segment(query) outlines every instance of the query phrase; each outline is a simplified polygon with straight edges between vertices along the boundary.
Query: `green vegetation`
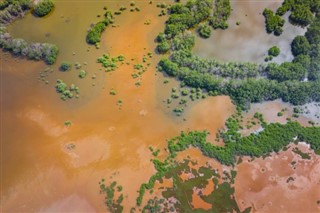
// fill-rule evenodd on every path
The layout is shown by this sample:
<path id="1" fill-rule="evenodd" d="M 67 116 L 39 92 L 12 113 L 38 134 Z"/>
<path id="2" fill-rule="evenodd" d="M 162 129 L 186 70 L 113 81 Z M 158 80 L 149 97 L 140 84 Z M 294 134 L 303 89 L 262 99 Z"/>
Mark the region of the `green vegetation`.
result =
<path id="1" fill-rule="evenodd" d="M 4 0 L 0 2 L 0 47 L 5 50 L 9 51 L 17 56 L 24 56 L 29 59 L 36 60 L 43 60 L 50 65 L 55 63 L 57 56 L 59 51 L 57 46 L 53 44 L 45 43 L 29 43 L 22 39 L 18 38 L 18 39 L 14 38 L 8 33 L 6 27 L 3 25 L 9 24 L 18 18 L 23 17 L 26 12 L 32 9 L 32 5 L 31 0 Z"/>
<path id="2" fill-rule="evenodd" d="M 160 150 L 158 147 L 155 151 L 153 148 L 154 147 L 149 146 L 149 150 L 151 151 L 153 156 L 156 157 L 157 157 L 160 151 Z"/>
<path id="3" fill-rule="evenodd" d="M 250 103 L 276 99 L 281 98 L 283 101 L 298 105 L 313 101 L 320 101 L 320 88 L 318 80 L 320 77 L 320 26 L 319 16 L 318 15 L 309 27 L 305 35 L 312 49 L 305 55 L 308 49 L 308 45 L 300 54 L 296 56 L 292 62 L 285 62 L 281 64 L 272 63 L 266 66 L 253 63 L 241 62 L 230 62 L 226 63 L 213 59 L 203 59 L 191 53 L 191 49 L 195 43 L 190 38 L 188 42 L 174 42 L 180 39 L 181 35 L 188 34 L 184 31 L 195 25 L 181 25 L 187 17 L 191 19 L 192 14 L 195 21 L 191 23 L 200 23 L 206 20 L 206 9 L 199 6 L 207 3 L 197 0 L 194 1 L 189 1 L 184 5 L 179 3 L 172 6 L 168 9 L 171 11 L 164 33 L 160 33 L 156 39 L 160 44 L 165 42 L 171 45 L 171 54 L 169 58 L 163 58 L 159 63 L 158 70 L 180 80 L 182 84 L 191 87 L 204 89 L 211 95 L 229 95 L 235 103 L 245 109 L 250 107 Z M 293 46 L 298 47 L 301 42 L 296 39 Z M 190 13 L 189 6 L 193 5 L 194 10 Z M 272 50 L 271 53 L 276 55 L 277 51 Z M 193 12 L 200 10 L 200 15 Z M 179 17 L 180 22 L 174 21 Z M 306 77 L 310 81 L 303 81 Z M 210 8 L 210 3 L 205 7 Z M 192 38 L 192 34 L 187 37 Z M 270 12 L 266 11 L 266 15 Z"/>
<path id="4" fill-rule="evenodd" d="M 87 74 L 85 70 L 80 70 L 79 73 L 79 77 L 81 78 L 85 78 Z"/>
<path id="5" fill-rule="evenodd" d="M 68 127 L 72 125 L 72 122 L 70 120 L 66 120 L 64 123 L 64 125 Z"/>
<path id="6" fill-rule="evenodd" d="M 61 71 L 67 71 L 71 70 L 72 64 L 69 62 L 65 61 L 61 63 L 60 68 Z"/>
<path id="7" fill-rule="evenodd" d="M 203 38 L 209 38 L 211 35 L 211 29 L 208 25 L 204 24 L 202 26 L 201 24 L 198 30 L 199 35 Z"/>
<path id="8" fill-rule="evenodd" d="M 122 213 L 123 211 L 123 206 L 120 204 L 122 203 L 124 198 L 122 193 L 120 194 L 115 191 L 117 189 L 118 192 L 122 191 L 122 186 L 120 185 L 117 186 L 117 182 L 113 182 L 108 186 L 105 185 L 105 181 L 103 178 L 99 183 L 100 187 L 100 191 L 101 193 L 106 195 L 105 199 L 105 203 L 108 209 L 111 213 Z"/>
<path id="9" fill-rule="evenodd" d="M 203 154 L 211 158 L 214 158 L 223 164 L 228 165 L 236 165 L 236 156 L 242 156 L 259 157 L 264 156 L 272 152 L 279 152 L 291 142 L 300 141 L 304 141 L 312 146 L 310 147 L 315 150 L 319 150 L 320 146 L 320 127 L 302 127 L 298 122 L 289 122 L 286 124 L 273 123 L 269 124 L 266 123 L 261 113 L 255 113 L 254 118 L 258 120 L 263 130 L 245 137 L 241 136 L 240 131 L 241 127 L 239 123 L 241 119 L 241 111 L 238 107 L 238 112 L 227 120 L 226 124 L 227 130 L 218 134 L 219 138 L 223 139 L 225 145 L 224 147 L 214 145 L 206 140 L 208 132 L 204 131 L 203 132 L 195 131 L 187 133 L 182 132 L 180 136 L 174 138 L 169 140 L 167 149 L 170 155 L 162 162 L 158 160 L 152 160 L 157 171 L 149 180 L 149 182 L 141 185 L 139 192 L 139 196 L 137 199 L 137 205 L 141 205 L 143 196 L 146 190 L 151 190 L 154 186 L 155 181 L 164 177 L 168 178 L 173 177 L 168 175 L 177 174 L 177 166 L 173 160 L 178 152 L 184 151 L 190 147 L 194 147 L 200 149 Z M 175 179 L 173 188 L 175 195 L 180 194 L 176 192 L 185 188 L 178 185 Z M 168 197 L 172 196 L 173 191 L 169 192 L 171 189 L 164 192 L 164 197 Z M 202 186 L 198 184 L 203 184 L 208 181 L 204 180 L 197 182 L 197 188 Z M 185 198 L 179 197 L 178 205 L 182 203 Z M 220 186 L 212 192 L 218 193 Z M 201 198 L 210 203 L 210 199 L 205 199 L 203 196 Z M 193 193 L 184 193 L 184 195 L 190 196 Z M 181 208 L 186 205 L 174 206 L 177 208 Z M 307 158 L 308 157 L 300 152 L 298 154 L 302 155 Z M 233 172 L 232 179 L 236 176 Z M 210 172 L 206 174 L 214 174 Z M 211 199 L 215 201 L 216 205 L 216 199 Z M 230 180 L 231 184 L 234 181 Z M 172 170 L 175 172 L 170 172 Z"/>
<path id="10" fill-rule="evenodd" d="M 269 79 L 276 80 L 280 82 L 291 80 L 295 80 L 299 81 L 303 80 L 306 76 L 306 74 L 307 70 L 300 64 L 296 63 L 285 62 L 280 65 L 278 65 L 274 63 L 270 63 L 266 69 L 268 76 Z"/>
<path id="11" fill-rule="evenodd" d="M 164 41 L 160 43 L 159 44 L 157 47 L 157 51 L 161 54 L 163 54 L 167 53 L 170 49 L 170 43 L 166 41 Z"/>
<path id="12" fill-rule="evenodd" d="M 6 50 L 11 52 L 15 55 L 19 56 L 21 55 L 33 60 L 44 60 L 47 64 L 51 65 L 51 64 L 55 63 L 57 56 L 59 52 L 58 48 L 56 45 L 45 43 L 27 43 L 25 40 L 12 38 L 6 31 L 6 27 L 2 26 L 2 28 L 0 25 L 0 47 Z"/>
<path id="13" fill-rule="evenodd" d="M 4 1 L 0 1 L 0 23 L 3 24 L 8 24 L 12 22 L 18 18 L 23 17 L 25 13 L 31 9 L 32 7 L 32 5 L 31 0 L 2 0 Z"/>
<path id="14" fill-rule="evenodd" d="M 306 0 L 302 1 L 298 0 L 284 0 L 281 7 L 278 8 L 276 14 L 282 16 L 287 12 L 291 11 L 289 18 L 290 22 L 297 25 L 304 27 L 308 25 L 313 21 L 314 17 L 313 13 L 317 13 L 320 11 L 319 2 L 315 0 Z"/>
<path id="15" fill-rule="evenodd" d="M 293 55 L 296 56 L 301 55 L 299 54 L 305 55 L 309 55 L 309 54 L 311 50 L 311 46 L 306 37 L 304 36 L 296 36 L 292 42 L 291 45 L 291 50 Z"/>
<path id="16" fill-rule="evenodd" d="M 111 95 L 116 95 L 117 94 L 116 90 L 112 89 L 111 90 L 109 93 Z"/>
<path id="17" fill-rule="evenodd" d="M 33 11 L 36 16 L 42 17 L 48 14 L 53 10 L 54 6 L 54 4 L 52 0 L 39 0 L 35 5 L 33 9 L 34 9 Z"/>
<path id="18" fill-rule="evenodd" d="M 282 28 L 285 22 L 281 17 L 286 13 L 290 11 L 291 12 L 289 17 L 290 23 L 298 25 L 304 27 L 308 26 L 310 24 L 314 21 L 314 14 L 320 11 L 319 2 L 315 0 L 303 0 L 305 1 L 297 0 L 284 0 L 281 7 L 278 8 L 275 15 L 270 9 L 265 9 L 263 13 L 264 17 L 265 17 L 266 29 L 268 33 L 273 33 L 278 36 L 283 32 Z"/>
<path id="19" fill-rule="evenodd" d="M 148 201 L 146 206 L 144 206 L 142 212 L 199 212 L 203 213 L 208 212 L 212 212 L 216 213 L 221 212 L 241 212 L 234 197 L 234 190 L 233 185 L 236 174 L 233 170 L 229 173 L 225 171 L 221 174 L 222 172 L 206 166 L 202 166 L 197 170 L 190 167 L 189 164 L 196 165 L 196 162 L 185 159 L 183 162 L 177 162 L 167 163 L 171 166 L 165 173 L 163 178 L 157 179 L 161 182 L 165 179 L 173 179 L 173 187 L 165 187 L 162 193 L 163 198 L 159 199 L 156 196 Z M 206 210 L 200 208 L 194 209 L 190 203 L 195 188 L 200 189 L 204 189 L 210 182 L 214 182 L 214 189 L 210 194 L 206 195 L 198 194 L 202 200 L 212 205 L 212 209 Z M 182 180 L 179 176 L 183 173 L 191 174 L 194 176 L 186 180 Z M 169 202 L 170 197 L 175 199 L 179 202 Z M 244 211 L 245 212 L 250 211 L 250 207 Z"/>
<path id="20" fill-rule="evenodd" d="M 182 133 L 180 136 L 169 141 L 168 149 L 171 155 L 174 156 L 179 152 L 184 150 L 191 146 L 199 148 L 203 153 L 205 155 L 216 159 L 222 163 L 228 165 L 234 165 L 236 156 L 244 156 L 259 157 L 274 151 L 277 152 L 294 140 L 292 139 L 297 136 L 299 141 L 305 141 L 310 144 L 312 149 L 319 149 L 320 145 L 320 127 L 303 127 L 295 122 L 288 122 L 290 123 L 284 124 L 275 123 L 267 125 L 264 130 L 258 134 L 252 134 L 247 137 L 241 137 L 237 134 L 231 135 L 231 139 L 225 140 L 226 147 L 221 147 L 215 146 L 206 141 L 207 132 L 198 132 Z M 232 140 L 236 137 L 236 141 Z"/>
<path id="21" fill-rule="evenodd" d="M 201 0 L 203 1 L 196 0 L 198 1 L 188 1 L 186 5 L 183 5 L 179 3 L 173 5 L 169 8 L 170 14 L 170 16 L 167 22 L 165 29 L 165 34 L 162 34 L 166 40 L 171 39 L 188 29 L 192 28 L 206 19 L 210 16 L 210 9 L 212 8 L 212 4 L 211 1 L 207 0 Z"/>
<path id="22" fill-rule="evenodd" d="M 106 11 L 106 12 L 104 15 L 104 20 L 97 23 L 96 23 L 88 33 L 86 38 L 88 43 L 97 45 L 100 41 L 101 35 L 105 29 L 108 25 L 113 23 L 114 22 L 112 14 L 110 11 Z"/>
<path id="23" fill-rule="evenodd" d="M 122 64 L 125 59 L 126 58 L 122 55 L 120 55 L 116 57 L 110 57 L 110 55 L 108 54 L 103 54 L 103 56 L 98 58 L 97 61 L 97 63 L 101 63 L 103 67 L 104 67 L 106 72 L 115 71 L 118 66 L 117 65 L 118 61 L 119 62 Z"/>
<path id="24" fill-rule="evenodd" d="M 283 116 L 283 112 L 278 112 L 277 115 L 279 117 Z"/>
<path id="25" fill-rule="evenodd" d="M 274 33 L 274 35 L 278 36 L 282 34 L 283 30 L 282 27 L 284 26 L 285 22 L 286 21 L 282 19 L 281 16 L 278 15 L 273 13 L 274 12 L 269 9 L 265 9 L 263 12 L 263 14 L 265 18 L 266 29 L 267 33 Z"/>
<path id="26" fill-rule="evenodd" d="M 72 84 L 69 86 L 63 81 L 59 79 L 58 79 L 56 84 L 55 86 L 57 93 L 59 93 L 61 94 L 60 98 L 62 99 L 60 100 L 67 101 L 65 100 L 72 99 L 75 95 L 77 99 L 79 96 L 79 87 L 78 87 L 73 84 Z"/>
<path id="27" fill-rule="evenodd" d="M 311 158 L 311 156 L 307 153 L 302 152 L 299 148 L 296 147 L 292 149 L 293 152 L 301 156 L 302 159 L 306 159 L 310 160 Z"/>
<path id="28" fill-rule="evenodd" d="M 275 46 L 271 47 L 268 51 L 268 55 L 271 56 L 276 57 L 280 54 L 280 50 L 279 47 Z"/>
<path id="29" fill-rule="evenodd" d="M 231 11 L 230 1 L 228 0 L 215 0 L 214 3 L 213 15 L 210 19 L 210 25 L 215 29 L 219 28 L 224 29 L 228 28 L 227 19 L 229 18 Z"/>

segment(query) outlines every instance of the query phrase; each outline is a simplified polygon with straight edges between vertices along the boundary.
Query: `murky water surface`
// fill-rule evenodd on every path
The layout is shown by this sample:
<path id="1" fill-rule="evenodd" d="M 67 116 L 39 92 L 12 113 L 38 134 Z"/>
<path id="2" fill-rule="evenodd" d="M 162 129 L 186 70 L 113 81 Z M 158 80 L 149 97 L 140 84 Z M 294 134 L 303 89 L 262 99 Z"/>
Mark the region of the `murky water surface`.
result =
<path id="1" fill-rule="evenodd" d="M 29 14 L 9 27 L 10 33 L 16 37 L 22 37 L 29 41 L 49 42 L 57 44 L 60 49 L 60 55 L 52 73 L 47 76 L 48 85 L 37 78 L 46 67 L 44 63 L 15 58 L 1 51 L 1 139 L 2 153 L 1 200 L 4 212 L 105 212 L 104 196 L 99 194 L 99 181 L 103 178 L 116 181 L 123 186 L 124 202 L 124 212 L 128 212 L 130 207 L 134 206 L 140 184 L 148 180 L 155 171 L 150 161 L 152 155 L 148 149 L 149 145 L 163 149 L 167 145 L 166 140 L 177 135 L 182 131 L 207 129 L 212 133 L 209 138 L 212 142 L 217 129 L 222 128 L 226 119 L 234 112 L 234 107 L 228 97 L 207 98 L 189 105 L 182 117 L 176 117 L 163 101 L 170 93 L 171 87 L 178 85 L 172 79 L 168 85 L 163 85 L 163 76 L 157 72 L 155 67 L 159 57 L 155 55 L 148 61 L 152 64 L 142 76 L 141 86 L 137 87 L 131 75 L 134 71 L 132 65 L 142 62 L 142 56 L 155 50 L 154 38 L 164 27 L 165 17 L 158 18 L 159 9 L 147 2 L 136 1 L 142 12 L 125 12 L 116 18 L 115 27 L 108 27 L 103 35 L 100 50 L 85 43 L 86 32 L 90 25 L 100 20 L 96 15 L 103 15 L 105 6 L 114 11 L 123 5 L 129 7 L 129 1 L 62 1 L 56 1 L 56 9 L 49 17 L 38 19 Z M 238 176 L 236 180 L 236 196 L 239 206 L 243 209 L 252 204 L 256 211 L 274 212 L 280 208 L 290 210 L 297 205 L 305 206 L 306 198 L 311 195 L 309 210 L 317 210 L 315 203 L 318 195 L 319 159 L 314 155 L 309 163 L 298 158 L 296 171 L 291 168 L 290 163 L 295 156 L 288 151 L 264 160 L 246 161 L 238 166 Z M 212 38 L 206 41 L 197 39 L 196 54 L 206 57 L 216 57 L 223 60 L 237 60 L 262 61 L 267 48 L 275 44 L 281 46 L 282 54 L 277 60 L 290 59 L 288 42 L 297 34 L 303 34 L 303 29 L 286 26 L 284 34 L 279 38 L 265 34 L 262 15 L 258 14 L 266 7 L 275 8 L 280 2 L 232 1 L 234 9 L 230 21 L 230 29 L 224 32 L 218 30 L 214 32 Z M 74 83 L 80 87 L 80 98 L 62 102 L 53 86 L 59 77 L 69 84 Z M 121 65 L 115 72 L 105 73 L 95 61 L 104 53 L 108 53 L 112 56 L 123 54 L 129 64 Z M 78 71 L 74 69 L 65 73 L 58 71 L 58 66 L 63 61 L 80 62 L 89 75 L 84 79 L 78 78 Z M 200 162 L 212 161 L 218 169 L 223 167 L 217 162 L 203 157 L 199 151 L 192 149 L 185 151 L 184 157 L 188 155 Z M 197 208 L 209 208 L 208 203 L 203 203 L 194 194 L 193 205 Z M 65 120 L 71 120 L 73 124 L 69 127 L 64 126 Z M 115 96 L 108 94 L 112 88 L 118 92 Z M 209 193 L 213 188 L 213 184 L 206 188 L 205 193 Z M 294 182 L 285 183 L 289 176 L 294 178 Z M 160 153 L 160 158 L 164 157 L 165 153 L 162 149 Z M 116 104 L 120 99 L 123 103 L 121 107 Z M 234 25 L 237 20 L 241 22 L 240 26 Z M 150 19 L 150 25 L 143 24 Z M 266 168 L 263 174 L 260 167 Z M 172 184 L 169 180 L 164 185 Z"/>
<path id="2" fill-rule="evenodd" d="M 197 55 L 207 58 L 214 57 L 223 61 L 249 61 L 261 63 L 263 62 L 269 48 L 275 45 L 279 47 L 281 51 L 280 55 L 272 60 L 275 62 L 291 61 L 293 58 L 290 45 L 294 37 L 298 35 L 303 35 L 306 30 L 302 28 L 291 25 L 288 20 L 288 13 L 285 17 L 286 23 L 283 29 L 284 31 L 282 35 L 278 37 L 271 34 L 267 34 L 265 28 L 265 20 L 262 14 L 264 9 L 268 8 L 274 11 L 284 2 L 279 0 L 275 1 L 264 1 L 238 0 L 236 1 L 231 1 L 231 7 L 233 10 L 228 21 L 229 27 L 227 30 L 215 30 L 209 39 L 202 39 L 197 36 L 196 45 L 194 50 Z M 240 22 L 240 25 L 236 25 L 236 22 Z"/>
<path id="3" fill-rule="evenodd" d="M 45 19 L 38 19 L 29 14 L 9 27 L 10 33 L 16 37 L 22 37 L 29 41 L 35 41 L 56 43 L 60 49 L 60 55 L 52 73 L 47 77 L 48 85 L 38 79 L 40 73 L 46 68 L 45 64 L 12 57 L 2 52 L 1 57 L 2 92 L 1 101 L 2 111 L 1 115 L 2 171 L 1 199 L 4 212 L 32 212 L 36 211 L 49 212 L 99 212 L 106 211 L 103 195 L 100 195 L 98 182 L 103 178 L 111 177 L 123 186 L 125 198 L 123 202 L 126 213 L 134 204 L 140 184 L 146 181 L 155 171 L 150 161 L 151 155 L 148 146 L 163 148 L 166 144 L 166 140 L 179 134 L 181 130 L 207 129 L 214 134 L 218 128 L 222 128 L 226 118 L 235 110 L 228 97 L 209 98 L 190 105 L 184 115 L 186 121 L 173 115 L 172 109 L 167 109 L 162 100 L 169 95 L 170 88 L 163 88 L 163 77 L 156 73 L 155 67 L 159 57 L 155 56 L 150 60 L 151 66 L 142 76 L 141 86 L 137 87 L 131 75 L 134 71 L 132 65 L 136 63 L 141 63 L 143 55 L 154 51 L 155 45 L 153 41 L 157 34 L 163 29 L 165 18 L 158 18 L 159 9 L 145 2 L 136 2 L 142 12 L 132 12 L 126 11 L 120 16 L 116 16 L 115 27 L 108 27 L 103 36 L 100 49 L 85 44 L 85 34 L 90 25 L 102 19 L 96 16 L 104 13 L 103 7 L 107 6 L 113 11 L 123 5 L 129 7 L 129 1 L 110 2 L 102 1 L 57 1 L 54 13 Z M 74 83 L 80 87 L 80 100 L 75 99 L 64 102 L 60 100 L 54 89 L 55 80 L 61 78 L 68 84 Z M 113 73 L 105 73 L 95 60 L 104 53 L 108 53 L 112 56 L 123 54 L 130 65 L 123 64 Z M 78 71 L 74 69 L 66 73 L 58 71 L 58 65 L 63 61 L 80 62 L 89 75 L 84 79 L 78 78 Z M 73 124 L 69 127 L 64 126 L 65 120 L 71 120 Z M 109 94 L 111 89 L 117 90 L 117 95 L 113 96 Z M 122 108 L 117 105 L 118 99 L 123 101 Z M 151 20 L 151 25 L 145 25 L 146 20 Z M 94 74 L 97 79 L 91 79 Z"/>

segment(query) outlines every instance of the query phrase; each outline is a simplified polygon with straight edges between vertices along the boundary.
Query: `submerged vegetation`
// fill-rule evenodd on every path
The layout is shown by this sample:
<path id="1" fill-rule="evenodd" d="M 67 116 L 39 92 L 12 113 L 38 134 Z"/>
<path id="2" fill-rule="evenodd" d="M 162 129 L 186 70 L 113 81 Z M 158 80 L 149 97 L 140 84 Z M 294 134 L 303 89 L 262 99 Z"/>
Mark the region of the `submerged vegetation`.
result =
<path id="1" fill-rule="evenodd" d="M 105 203 L 108 209 L 111 213 L 119 213 L 123 212 L 123 206 L 120 204 L 122 203 L 124 198 L 122 192 L 121 194 L 122 188 L 121 184 L 117 186 L 117 182 L 113 181 L 109 186 L 105 185 L 105 180 L 103 179 L 99 182 L 100 188 L 100 193 L 104 194 L 106 195 L 105 199 Z"/>
<path id="2" fill-rule="evenodd" d="M 172 163 L 178 152 L 183 151 L 191 147 L 198 148 L 204 155 L 217 160 L 224 165 L 233 166 L 236 164 L 236 157 L 241 156 L 260 157 L 273 152 L 279 152 L 291 142 L 299 141 L 303 141 L 311 145 L 312 150 L 320 150 L 320 127 L 302 127 L 298 122 L 289 122 L 285 124 L 274 123 L 268 124 L 264 121 L 262 114 L 257 113 L 253 116 L 260 121 L 263 128 L 263 131 L 244 137 L 239 132 L 241 128 L 239 122 L 241 115 L 240 108 L 237 114 L 234 115 L 226 121 L 227 130 L 220 133 L 219 138 L 222 138 L 225 144 L 224 146 L 216 146 L 206 140 L 208 132 L 204 131 L 195 131 L 187 133 L 182 132 L 181 135 L 170 140 L 166 149 L 169 153 L 168 157 L 162 162 L 158 160 L 153 160 L 154 165 L 157 173 L 152 176 L 147 183 L 142 184 L 139 191 L 139 196 L 137 199 L 137 206 L 141 205 L 143 197 L 146 190 L 150 190 L 154 187 L 155 181 L 163 178 L 171 170 L 176 168 L 176 164 Z"/>

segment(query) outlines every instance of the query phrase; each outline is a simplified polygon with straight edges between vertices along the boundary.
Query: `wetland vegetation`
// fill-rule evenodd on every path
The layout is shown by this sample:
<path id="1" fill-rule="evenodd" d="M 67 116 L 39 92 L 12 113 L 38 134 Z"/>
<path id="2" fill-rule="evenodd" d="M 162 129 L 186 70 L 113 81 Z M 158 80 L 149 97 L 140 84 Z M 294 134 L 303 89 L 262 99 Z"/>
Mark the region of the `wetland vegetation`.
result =
<path id="1" fill-rule="evenodd" d="M 285 0 L 275 11 L 266 8 L 261 16 L 265 19 L 266 32 L 281 37 L 285 29 L 285 13 L 289 13 L 289 23 L 306 29 L 305 34 L 296 36 L 289 44 L 294 57 L 292 61 L 276 62 L 273 58 L 285 53 L 276 45 L 265 48 L 265 63 L 236 61 L 224 62 L 214 58 L 201 58 L 193 52 L 197 36 L 207 40 L 219 30 L 228 30 L 232 4 L 229 0 L 189 0 L 185 2 L 175 1 L 153 5 L 151 0 L 148 5 L 159 8 L 160 13 L 155 16 L 164 22 L 164 30 L 154 37 L 155 45 L 141 46 L 139 39 L 148 39 L 138 30 L 153 26 L 155 19 L 147 17 L 140 24 L 135 19 L 141 9 L 141 17 L 145 14 L 146 7 L 139 2 L 130 1 L 114 7 L 103 7 L 104 15 L 98 15 L 88 31 L 84 31 L 82 38 L 86 50 L 95 57 L 68 52 L 54 65 L 59 53 L 57 45 L 46 43 L 34 43 L 10 36 L 7 26 L 27 13 L 33 13 L 35 18 L 51 15 L 56 5 L 51 0 L 29 1 L 4 0 L 0 2 L 0 47 L 16 56 L 22 56 L 34 60 L 42 60 L 51 66 L 47 70 L 61 70 L 54 77 L 56 83 L 53 87 L 63 101 L 54 102 L 61 112 L 67 108 L 69 113 L 56 114 L 58 122 L 41 111 L 43 106 L 36 101 L 31 109 L 27 107 L 16 113 L 21 120 L 26 117 L 45 131 L 43 141 L 48 140 L 50 152 L 57 148 L 59 157 L 53 160 L 58 162 L 61 155 L 68 156 L 61 160 L 63 167 L 72 167 L 80 181 L 76 183 L 85 187 L 100 184 L 98 189 L 104 200 L 104 207 L 110 212 L 154 212 L 251 212 L 253 205 L 243 208 L 243 203 L 236 196 L 236 181 L 239 167 L 242 163 L 242 158 L 248 158 L 252 162 L 258 158 L 280 153 L 288 148 L 291 143 L 305 142 L 318 155 L 320 148 L 320 128 L 314 120 L 300 122 L 299 117 L 304 118 L 302 105 L 312 102 L 320 102 L 320 4 L 314 0 Z M 213 115 L 207 113 L 198 120 L 210 118 L 224 121 L 211 132 L 190 122 L 190 109 L 213 96 L 230 96 L 237 111 L 228 118 L 221 118 L 220 111 Z M 261 103 L 277 99 L 297 106 L 291 109 L 283 108 L 275 112 L 275 116 L 281 123 L 267 122 L 266 113 L 254 112 L 249 119 L 247 112 L 253 103 Z M 132 39 L 132 44 L 124 39 L 120 42 L 105 41 L 103 34 L 110 25 L 110 34 L 119 35 L 119 31 Z M 130 28 L 132 35 L 117 23 L 125 14 L 126 9 L 130 11 L 134 27 Z M 91 92 L 86 91 L 87 84 L 95 86 L 97 75 L 106 77 L 106 83 Z M 296 147 L 291 150 L 303 160 L 312 161 L 313 155 Z M 158 91 L 170 113 L 159 104 L 157 93 L 152 93 L 151 99 L 144 96 L 154 90 Z M 69 100 L 80 97 L 80 87 L 82 96 L 91 96 L 79 104 Z M 84 67 L 79 61 L 87 56 L 93 66 Z M 101 206 L 96 197 L 89 195 L 91 204 Z M 295 182 L 296 177 L 289 177 L 287 183 Z M 54 179 L 65 180 L 61 176 L 54 174 Z M 209 128 L 214 123 L 211 119 L 205 128 Z M 93 210 L 81 203 L 80 208 Z M 157 138 L 165 134 L 167 141 Z M 201 157 L 189 150 L 198 150 Z M 88 101 L 95 97 L 100 98 L 95 102 Z M 79 194 L 86 194 L 85 190 L 79 189 Z M 95 45 L 97 49 L 91 50 L 90 45 Z M 52 210 L 61 206 L 53 204 Z M 166 124 L 158 126 L 158 120 Z M 62 170 L 57 170 L 57 174 L 64 174 Z M 74 189 L 68 189 L 73 196 Z M 157 81 L 162 83 L 157 87 Z M 113 107 L 109 101 L 114 101 Z"/>

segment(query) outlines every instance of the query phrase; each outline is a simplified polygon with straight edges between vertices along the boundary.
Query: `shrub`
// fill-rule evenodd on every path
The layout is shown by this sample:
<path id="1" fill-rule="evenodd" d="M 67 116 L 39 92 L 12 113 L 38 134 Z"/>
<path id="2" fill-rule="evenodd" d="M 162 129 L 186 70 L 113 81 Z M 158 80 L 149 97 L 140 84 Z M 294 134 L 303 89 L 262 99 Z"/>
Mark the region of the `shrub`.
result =
<path id="1" fill-rule="evenodd" d="M 69 71 L 70 70 L 72 65 L 70 64 L 72 63 L 68 62 L 65 61 L 61 63 L 60 68 L 61 71 Z"/>
<path id="2" fill-rule="evenodd" d="M 87 73 L 86 72 L 85 70 L 80 70 L 79 75 L 80 78 L 85 78 Z"/>
<path id="3" fill-rule="evenodd" d="M 211 35 L 211 28 L 206 24 L 202 25 L 201 25 L 198 30 L 199 35 L 203 38 L 209 38 Z"/>
<path id="4" fill-rule="evenodd" d="M 38 2 L 34 7 L 34 14 L 40 17 L 42 17 L 50 13 L 54 7 L 54 4 L 52 0 L 42 0 Z"/>
<path id="5" fill-rule="evenodd" d="M 283 31 L 282 27 L 284 26 L 285 21 L 280 16 L 275 14 L 269 9 L 265 9 L 263 12 L 263 14 L 265 18 L 266 29 L 267 33 L 272 33 L 272 32 L 277 36 L 281 35 Z"/>
<path id="6" fill-rule="evenodd" d="M 106 18 L 102 21 L 101 21 L 94 25 L 92 29 L 88 32 L 87 37 L 86 39 L 89 44 L 96 44 L 100 42 L 100 38 L 102 33 L 105 29 L 110 23 L 113 23 L 113 17 L 111 13 L 112 12 L 107 11 L 104 16 Z"/>
<path id="7" fill-rule="evenodd" d="M 164 41 L 160 43 L 159 43 L 157 47 L 158 52 L 162 54 L 166 53 L 170 50 L 170 46 L 169 42 L 165 41 Z"/>
<path id="8" fill-rule="evenodd" d="M 268 55 L 270 56 L 277 57 L 280 53 L 280 49 L 276 46 L 271 47 L 268 51 Z"/>

